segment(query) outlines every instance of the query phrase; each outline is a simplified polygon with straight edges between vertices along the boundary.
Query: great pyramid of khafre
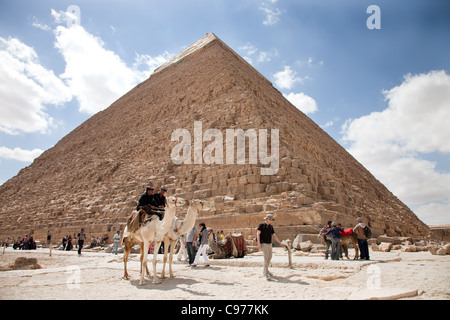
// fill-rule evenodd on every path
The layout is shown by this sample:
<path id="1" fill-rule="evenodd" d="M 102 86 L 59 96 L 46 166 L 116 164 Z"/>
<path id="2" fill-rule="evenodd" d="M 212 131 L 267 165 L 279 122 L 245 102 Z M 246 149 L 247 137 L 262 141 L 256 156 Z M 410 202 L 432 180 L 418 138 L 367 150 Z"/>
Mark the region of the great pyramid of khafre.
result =
<path id="1" fill-rule="evenodd" d="M 197 221 L 204 221 L 208 227 L 229 232 L 241 232 L 249 239 L 255 236 L 257 226 L 267 213 L 274 214 L 277 233 L 281 239 L 292 238 L 298 234 L 315 235 L 327 220 L 339 221 L 345 227 L 354 227 L 356 217 L 361 216 L 376 235 L 424 237 L 429 234 L 429 228 L 409 209 L 322 129 L 284 98 L 269 81 L 213 34 L 209 33 L 159 68 L 146 80 L 138 85 L 107 108 L 91 117 L 0 187 L 0 238 L 33 234 L 35 239 L 44 240 L 48 230 L 52 231 L 54 239 L 77 232 L 84 226 L 88 235 L 112 234 L 123 228 L 129 214 L 135 209 L 137 201 L 147 185 L 166 186 L 169 195 L 177 195 L 186 199 L 201 199 L 207 202 Z M 236 137 L 234 152 L 227 155 L 227 130 L 246 133 L 245 158 L 238 161 L 238 143 Z M 267 144 L 266 156 L 270 156 L 275 148 L 278 141 L 277 165 L 274 157 L 270 163 L 261 155 L 262 145 Z M 186 149 L 181 148 L 182 138 L 173 139 L 177 129 L 190 135 Z M 258 145 L 252 144 L 250 133 L 257 133 Z M 174 155 L 185 156 L 184 162 L 174 161 Z M 201 152 L 212 155 L 216 163 L 210 163 L 211 158 L 203 157 Z M 263 170 L 272 166 L 277 170 L 269 174 Z M 250 161 L 256 150 L 257 161 Z M 278 130 L 278 140 L 271 135 Z M 212 133 L 214 138 L 208 137 L 207 132 Z"/>

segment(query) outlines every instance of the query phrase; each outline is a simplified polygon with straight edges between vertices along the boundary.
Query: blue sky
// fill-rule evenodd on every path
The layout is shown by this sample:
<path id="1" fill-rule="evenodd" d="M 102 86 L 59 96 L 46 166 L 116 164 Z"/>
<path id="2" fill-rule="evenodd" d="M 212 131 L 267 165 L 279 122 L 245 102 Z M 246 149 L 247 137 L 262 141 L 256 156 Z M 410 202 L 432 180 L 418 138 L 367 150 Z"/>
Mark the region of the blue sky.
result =
<path id="1" fill-rule="evenodd" d="M 209 32 L 213 32 L 257 69 L 297 107 L 304 112 L 326 131 L 428 224 L 450 224 L 450 36 L 450 2 L 446 0 L 335 1 L 327 0 L 207 0 L 122 1 L 0 0 L 0 184 L 13 177 L 43 151 L 53 146 L 63 137 L 92 115 L 101 110 L 149 76 L 156 67 Z M 380 29 L 368 29 L 367 22 L 375 12 L 366 10 L 372 5 L 378 5 Z M 80 20 L 67 8 L 75 4 L 80 12 Z"/>

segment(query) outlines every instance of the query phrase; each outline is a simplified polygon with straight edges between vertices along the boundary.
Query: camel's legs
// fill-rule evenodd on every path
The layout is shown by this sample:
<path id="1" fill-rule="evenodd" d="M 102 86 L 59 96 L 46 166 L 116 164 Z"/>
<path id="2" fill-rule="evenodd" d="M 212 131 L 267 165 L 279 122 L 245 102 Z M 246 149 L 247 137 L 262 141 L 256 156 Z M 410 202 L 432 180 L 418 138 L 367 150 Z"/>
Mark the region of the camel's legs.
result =
<path id="1" fill-rule="evenodd" d="M 157 242 L 154 242 L 153 263 L 153 270 L 154 276 L 153 283 L 161 283 L 160 279 L 158 278 L 156 270 L 156 266 L 158 254 L 159 249 L 161 245 L 161 241 Z"/>
<path id="2" fill-rule="evenodd" d="M 351 240 L 352 243 L 355 251 L 355 256 L 354 260 L 358 260 L 359 258 L 359 248 L 357 240 L 355 237 L 352 237 Z"/>
<path id="3" fill-rule="evenodd" d="M 127 250 L 127 246 L 126 248 L 125 246 L 123 259 L 124 263 L 124 275 L 123 277 L 125 280 L 129 280 L 129 276 L 127 272 L 127 264 L 128 256 L 130 252 L 131 251 Z"/>
<path id="4" fill-rule="evenodd" d="M 147 241 L 143 243 L 143 250 L 141 250 L 141 272 L 139 284 L 140 285 L 144 284 L 145 280 L 144 282 L 145 271 L 147 267 L 147 259 L 150 243 Z"/>
<path id="5" fill-rule="evenodd" d="M 164 250 L 163 265 L 161 276 L 161 278 L 165 278 L 165 268 L 167 260 L 168 253 L 169 247 L 168 243 L 170 243 L 170 240 L 167 238 L 163 239 L 165 240 Z"/>
<path id="6" fill-rule="evenodd" d="M 175 250 L 175 245 L 176 247 L 177 240 L 172 240 L 170 243 L 170 247 L 169 264 L 169 274 L 170 278 L 174 278 L 173 272 L 172 271 L 172 263 Z"/>
<path id="7" fill-rule="evenodd" d="M 139 243 L 141 252 L 140 261 L 141 265 L 139 266 L 141 266 L 140 270 L 142 271 L 143 270 L 142 268 L 143 258 L 144 244 L 141 242 Z M 150 274 L 147 264 L 146 265 L 146 275 L 150 276 Z"/>
<path id="8" fill-rule="evenodd" d="M 169 240 L 171 239 L 166 238 L 165 244 L 171 244 L 169 245 L 165 245 L 164 247 L 164 251 L 163 268 L 161 276 L 163 278 L 165 278 L 165 268 L 168 256 L 169 258 L 169 277 L 173 278 L 174 276 L 172 270 L 172 264 L 174 252 L 177 240 Z"/>
<path id="9" fill-rule="evenodd" d="M 125 240 L 123 241 L 124 247 L 124 254 L 123 258 L 124 264 L 124 276 L 123 278 L 127 280 L 129 279 L 129 275 L 127 271 L 127 263 L 129 255 L 130 254 L 132 245 L 134 244 L 133 241 L 123 239 Z"/>

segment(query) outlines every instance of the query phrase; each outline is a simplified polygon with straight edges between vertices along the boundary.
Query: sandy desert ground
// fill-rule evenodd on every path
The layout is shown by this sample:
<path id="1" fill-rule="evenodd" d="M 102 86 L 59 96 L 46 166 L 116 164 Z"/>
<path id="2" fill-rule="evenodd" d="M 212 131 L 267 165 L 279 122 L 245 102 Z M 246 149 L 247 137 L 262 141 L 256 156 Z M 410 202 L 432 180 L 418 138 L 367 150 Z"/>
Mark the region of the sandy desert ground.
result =
<path id="1" fill-rule="evenodd" d="M 0 252 L 0 271 L 0 285 L 0 299 L 5 300 L 18 299 L 49 300 L 79 299 L 83 300 L 112 299 L 213 300 L 255 300 L 348 299 L 391 299 L 450 300 L 450 256 L 436 256 L 426 252 L 371 252 L 371 261 L 342 260 L 338 261 L 325 260 L 322 254 L 301 255 L 298 251 L 292 254 L 293 268 L 289 268 L 287 251 L 281 248 L 275 248 L 271 271 L 274 275 L 273 280 L 269 281 L 262 276 L 263 257 L 260 251 L 238 259 L 210 260 L 211 267 L 199 266 L 195 268 L 188 267 L 186 263 L 174 260 L 174 270 L 175 278 L 162 279 L 162 283 L 154 284 L 147 277 L 145 285 L 139 285 L 139 254 L 132 254 L 128 264 L 131 280 L 123 280 L 123 254 L 114 255 L 110 253 L 84 251 L 80 257 L 75 250 L 70 252 L 53 250 L 51 258 L 48 249 L 41 249 L 30 251 L 19 251 L 8 247 L 4 253 Z M 30 270 L 8 270 L 18 257 L 36 258 L 41 268 Z M 162 267 L 162 255 L 159 255 L 157 269 L 160 274 Z"/>

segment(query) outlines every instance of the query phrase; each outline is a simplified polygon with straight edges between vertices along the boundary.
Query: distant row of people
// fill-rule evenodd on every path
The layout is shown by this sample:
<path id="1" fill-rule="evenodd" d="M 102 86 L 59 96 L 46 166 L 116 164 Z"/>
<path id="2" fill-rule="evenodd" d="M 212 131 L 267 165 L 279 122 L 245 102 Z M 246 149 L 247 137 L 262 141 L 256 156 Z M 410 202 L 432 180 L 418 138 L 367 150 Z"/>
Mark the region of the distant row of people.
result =
<path id="1" fill-rule="evenodd" d="M 30 236 L 26 235 L 23 237 L 17 237 L 15 241 L 13 237 L 8 238 L 2 242 L 2 246 L 7 247 L 12 243 L 12 246 L 14 250 L 35 250 L 36 248 L 36 243 L 33 238 L 33 236 Z"/>

